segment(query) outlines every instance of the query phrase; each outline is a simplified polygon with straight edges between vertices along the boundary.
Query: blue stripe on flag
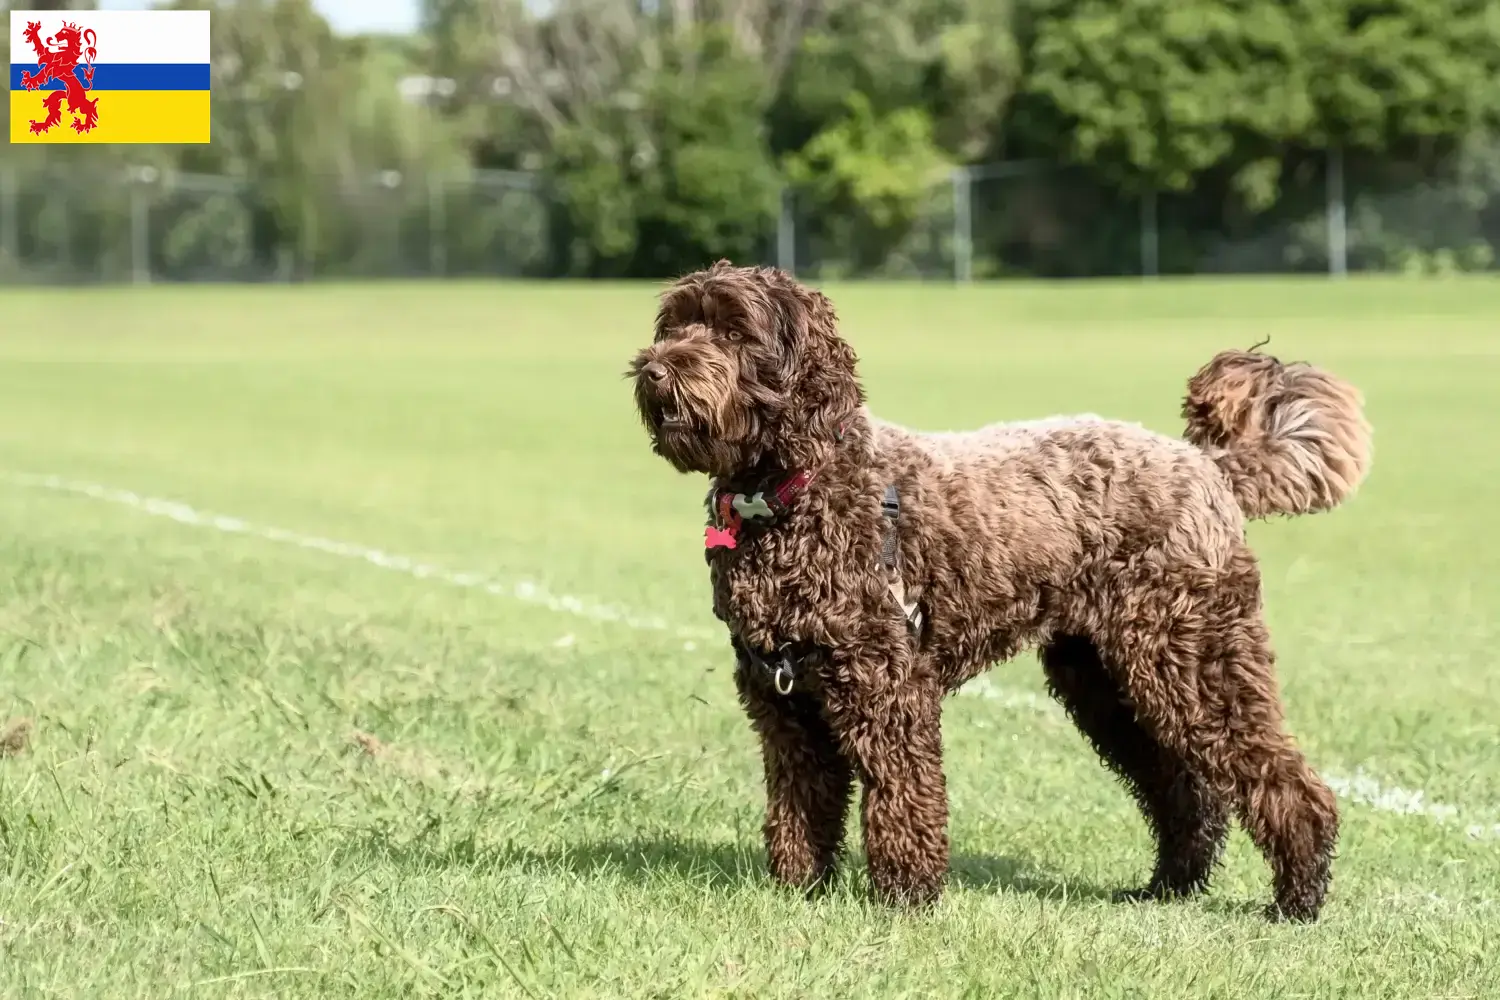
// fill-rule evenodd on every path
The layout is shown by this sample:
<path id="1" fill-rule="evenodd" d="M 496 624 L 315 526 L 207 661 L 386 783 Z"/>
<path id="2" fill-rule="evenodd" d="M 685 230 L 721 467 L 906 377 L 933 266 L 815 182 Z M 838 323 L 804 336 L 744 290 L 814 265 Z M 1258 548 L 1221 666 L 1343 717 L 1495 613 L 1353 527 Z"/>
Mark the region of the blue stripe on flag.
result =
<path id="1" fill-rule="evenodd" d="M 177 91 L 210 90 L 210 64 L 200 64 L 100 64 L 95 66 L 92 84 L 85 84 L 90 90 L 111 91 Z M 22 72 L 35 73 L 39 69 L 36 64 L 21 64 L 11 63 L 10 68 L 10 87 L 11 91 L 24 90 Z M 42 89 L 64 89 L 64 81 L 54 79 L 45 84 Z M 84 65 L 74 67 L 74 75 L 84 83 Z"/>

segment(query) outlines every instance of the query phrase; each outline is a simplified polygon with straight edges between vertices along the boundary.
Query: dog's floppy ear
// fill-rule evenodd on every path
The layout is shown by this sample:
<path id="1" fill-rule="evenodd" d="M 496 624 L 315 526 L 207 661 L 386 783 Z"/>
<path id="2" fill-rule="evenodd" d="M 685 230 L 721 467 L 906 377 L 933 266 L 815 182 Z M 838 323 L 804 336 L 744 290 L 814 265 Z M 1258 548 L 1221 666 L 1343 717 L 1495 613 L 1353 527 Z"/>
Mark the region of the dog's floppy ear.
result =
<path id="1" fill-rule="evenodd" d="M 782 435 L 789 465 L 807 469 L 824 464 L 841 431 L 841 426 L 865 401 L 856 373 L 857 357 L 851 346 L 838 334 L 836 313 L 830 300 L 820 292 L 791 283 L 776 296 L 785 339 L 792 351 L 790 382 L 791 407 L 783 418 Z"/>

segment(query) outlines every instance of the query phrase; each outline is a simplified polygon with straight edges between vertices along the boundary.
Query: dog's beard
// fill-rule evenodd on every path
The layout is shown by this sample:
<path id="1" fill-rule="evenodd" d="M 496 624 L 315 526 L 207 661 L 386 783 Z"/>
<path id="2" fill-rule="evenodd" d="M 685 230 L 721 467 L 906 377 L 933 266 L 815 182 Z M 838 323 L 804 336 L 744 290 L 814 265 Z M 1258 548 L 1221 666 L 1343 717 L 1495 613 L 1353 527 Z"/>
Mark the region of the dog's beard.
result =
<path id="1" fill-rule="evenodd" d="M 635 393 L 637 406 L 652 443 L 653 450 L 679 471 L 726 477 L 757 462 L 759 455 L 756 439 L 759 423 L 738 386 L 732 361 L 718 352 L 679 352 L 668 360 L 671 374 L 664 385 L 655 385 L 642 372 L 646 361 L 639 359 L 635 366 Z"/>

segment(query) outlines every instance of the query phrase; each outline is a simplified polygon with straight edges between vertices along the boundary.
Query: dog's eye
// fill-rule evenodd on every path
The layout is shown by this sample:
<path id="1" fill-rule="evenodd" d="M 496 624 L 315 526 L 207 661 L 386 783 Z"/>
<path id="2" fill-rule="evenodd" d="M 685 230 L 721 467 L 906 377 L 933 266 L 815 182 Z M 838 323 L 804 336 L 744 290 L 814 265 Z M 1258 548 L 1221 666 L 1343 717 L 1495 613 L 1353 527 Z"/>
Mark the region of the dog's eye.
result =
<path id="1" fill-rule="evenodd" d="M 730 328 L 726 333 L 726 338 L 732 342 L 740 342 L 743 338 L 743 332 L 737 328 Z"/>

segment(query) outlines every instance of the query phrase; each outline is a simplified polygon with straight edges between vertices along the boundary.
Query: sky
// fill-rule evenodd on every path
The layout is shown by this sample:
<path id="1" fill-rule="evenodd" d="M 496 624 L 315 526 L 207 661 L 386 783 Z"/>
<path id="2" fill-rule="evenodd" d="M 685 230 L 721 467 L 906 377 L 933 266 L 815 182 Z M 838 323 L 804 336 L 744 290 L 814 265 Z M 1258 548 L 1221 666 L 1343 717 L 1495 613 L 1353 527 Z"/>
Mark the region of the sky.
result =
<path id="1" fill-rule="evenodd" d="M 340 33 L 379 32 L 407 32 L 415 30 L 418 20 L 418 0 L 313 0 L 313 4 L 328 20 L 334 29 Z M 151 0 L 99 0 L 98 7 L 102 9 L 143 9 L 152 6 Z"/>

